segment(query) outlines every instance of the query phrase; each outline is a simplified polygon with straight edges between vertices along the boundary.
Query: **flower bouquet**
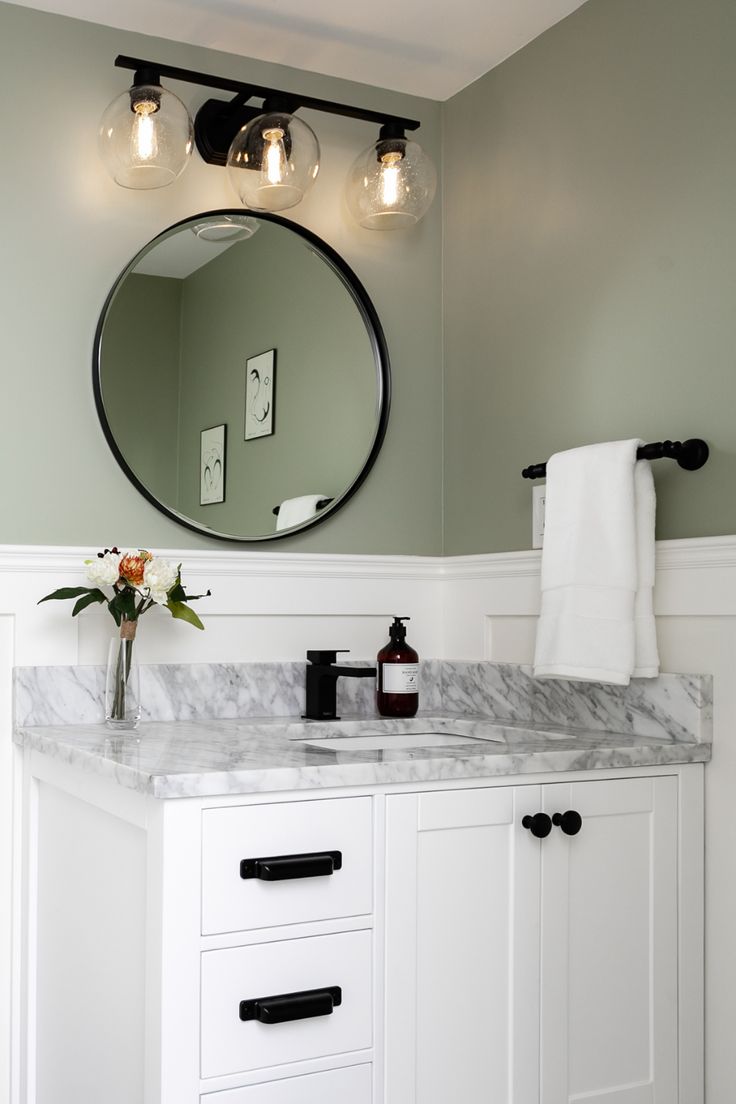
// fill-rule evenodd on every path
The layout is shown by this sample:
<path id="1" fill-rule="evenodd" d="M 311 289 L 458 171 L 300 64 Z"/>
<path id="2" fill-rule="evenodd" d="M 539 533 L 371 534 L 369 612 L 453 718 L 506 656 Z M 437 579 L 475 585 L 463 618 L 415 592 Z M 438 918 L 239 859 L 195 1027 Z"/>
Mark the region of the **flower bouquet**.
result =
<path id="1" fill-rule="evenodd" d="M 173 617 L 186 621 L 201 630 L 205 626 L 187 603 L 212 594 L 209 590 L 204 595 L 188 595 L 181 582 L 181 567 L 142 549 L 123 553 L 114 547 L 97 554 L 97 558 L 85 561 L 87 577 L 92 586 L 59 588 L 39 601 L 77 599 L 71 613 L 73 617 L 92 604 L 106 604 L 120 631 L 110 645 L 106 687 L 106 721 L 111 727 L 122 728 L 136 727 L 140 716 L 140 701 L 136 682 L 137 668 L 133 663 L 133 646 L 139 617 L 154 606 L 162 606 L 169 610 Z M 112 595 L 105 594 L 101 587 L 112 587 Z"/>

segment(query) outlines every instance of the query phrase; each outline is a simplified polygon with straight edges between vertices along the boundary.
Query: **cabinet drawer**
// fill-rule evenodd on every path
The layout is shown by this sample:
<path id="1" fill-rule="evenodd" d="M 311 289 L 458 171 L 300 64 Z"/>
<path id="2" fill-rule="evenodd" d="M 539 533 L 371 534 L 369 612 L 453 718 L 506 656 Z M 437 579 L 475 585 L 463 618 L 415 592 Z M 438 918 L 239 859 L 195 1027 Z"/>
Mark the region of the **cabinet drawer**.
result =
<path id="1" fill-rule="evenodd" d="M 371 931 L 357 931 L 206 952 L 202 956 L 202 1078 L 208 1078 L 371 1047 Z M 332 1013 L 284 1022 L 262 1022 L 257 1019 L 242 1020 L 243 1004 L 291 994 L 313 993 L 338 988 L 339 1002 Z"/>
<path id="2" fill-rule="evenodd" d="M 372 798 L 366 797 L 207 810 L 203 814 L 203 890 L 202 933 L 209 934 L 261 928 L 370 913 L 372 909 Z M 299 860 L 289 868 L 284 863 L 258 864 L 248 860 L 283 858 L 294 855 Z"/>
<path id="3" fill-rule="evenodd" d="M 347 1104 L 371 1104 L 371 1066 L 366 1064 L 349 1068 L 291 1078 L 255 1086 L 210 1094 L 200 1097 L 200 1104 Z"/>

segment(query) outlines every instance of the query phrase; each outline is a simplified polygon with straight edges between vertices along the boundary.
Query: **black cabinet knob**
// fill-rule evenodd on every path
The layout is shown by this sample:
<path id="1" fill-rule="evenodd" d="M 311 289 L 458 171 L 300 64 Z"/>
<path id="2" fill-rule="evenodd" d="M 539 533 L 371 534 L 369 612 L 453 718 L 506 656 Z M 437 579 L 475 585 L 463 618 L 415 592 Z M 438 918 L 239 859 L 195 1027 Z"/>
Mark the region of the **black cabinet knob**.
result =
<path id="1" fill-rule="evenodd" d="M 556 812 L 552 818 L 552 824 L 560 828 L 564 834 L 571 836 L 575 835 L 581 830 L 582 824 L 582 817 L 577 811 L 569 810 L 561 814 Z"/>
<path id="2" fill-rule="evenodd" d="M 531 831 L 532 835 L 540 839 L 547 837 L 551 831 L 552 825 L 552 821 L 547 814 L 541 812 L 533 815 L 527 815 L 522 818 L 522 826 Z"/>

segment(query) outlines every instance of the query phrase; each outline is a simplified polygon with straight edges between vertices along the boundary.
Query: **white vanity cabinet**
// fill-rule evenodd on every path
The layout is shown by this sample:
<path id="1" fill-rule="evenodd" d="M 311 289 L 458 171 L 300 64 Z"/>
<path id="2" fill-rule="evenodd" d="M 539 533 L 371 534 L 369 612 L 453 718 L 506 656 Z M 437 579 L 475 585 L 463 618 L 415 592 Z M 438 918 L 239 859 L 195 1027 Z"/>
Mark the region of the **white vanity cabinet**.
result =
<path id="1" fill-rule="evenodd" d="M 678 895 L 678 877 L 697 889 L 699 873 L 682 868 L 680 788 L 677 776 L 648 776 L 388 796 L 386 803 L 386 1025 L 385 1104 L 446 1104 L 455 1098 L 467 1104 L 690 1104 L 703 1099 L 698 1039 L 689 1041 L 681 1023 L 678 1053 L 678 985 L 689 981 L 686 961 L 678 968 L 678 946 L 688 934 L 695 942 L 683 952 L 697 955 L 698 920 L 689 921 Z M 571 836 L 542 818 L 543 839 L 522 825 L 540 812 L 550 818 L 572 810 L 582 819 L 579 831 Z M 573 816 L 562 824 L 573 832 L 580 822 Z M 684 1018 L 693 1013 L 680 1001 Z"/>
<path id="2" fill-rule="evenodd" d="M 373 1104 L 375 950 L 374 897 L 374 798 L 370 794 L 323 798 L 321 794 L 162 800 L 138 794 L 38 756 L 31 756 L 28 849 L 28 1012 L 27 1055 L 22 1104 L 346 1104 Z"/>
<path id="3" fill-rule="evenodd" d="M 300 792 L 158 799 L 32 752 L 28 753 L 26 1062 L 21 1104 L 453 1104 L 702 1104 L 702 765 L 462 781 L 371 785 Z M 582 829 L 571 837 L 555 824 L 541 840 L 524 827 L 524 819 L 578 811 Z M 285 998 L 291 1011 L 307 1012 L 315 1000 L 324 1015 L 282 1016 Z"/>

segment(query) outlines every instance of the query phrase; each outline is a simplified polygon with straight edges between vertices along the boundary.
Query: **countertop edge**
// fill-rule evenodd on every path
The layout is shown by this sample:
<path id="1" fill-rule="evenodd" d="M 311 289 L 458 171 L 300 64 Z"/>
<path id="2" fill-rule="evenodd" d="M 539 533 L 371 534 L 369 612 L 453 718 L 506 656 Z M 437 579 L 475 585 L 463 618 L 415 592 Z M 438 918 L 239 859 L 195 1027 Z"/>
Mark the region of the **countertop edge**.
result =
<path id="1" fill-rule="evenodd" d="M 387 761 L 325 763 L 317 765 L 293 765 L 182 773 L 154 773 L 60 742 L 36 729 L 31 731 L 20 728 L 14 734 L 14 742 L 55 761 L 116 783 L 124 788 L 160 799 L 234 796 L 307 790 L 394 784 L 416 784 L 554 773 L 705 763 L 711 759 L 712 745 L 704 743 L 645 743 L 625 746 L 561 747 L 552 743 L 546 749 L 512 750 L 485 755 L 443 757 L 436 755 Z"/>

